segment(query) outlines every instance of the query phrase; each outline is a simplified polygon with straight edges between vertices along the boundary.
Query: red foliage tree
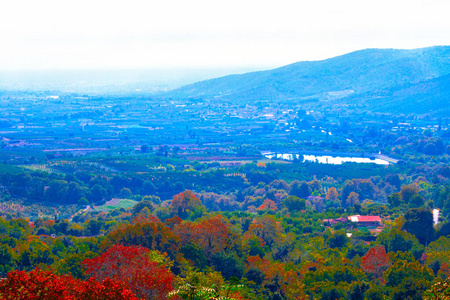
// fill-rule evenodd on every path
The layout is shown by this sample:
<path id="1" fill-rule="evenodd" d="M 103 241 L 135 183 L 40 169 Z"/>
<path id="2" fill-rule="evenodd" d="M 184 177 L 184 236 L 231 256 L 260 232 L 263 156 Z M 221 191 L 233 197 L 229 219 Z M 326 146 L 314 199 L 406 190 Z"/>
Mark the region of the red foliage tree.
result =
<path id="1" fill-rule="evenodd" d="M 8 273 L 6 280 L 0 281 L 0 299 L 28 299 L 32 300 L 37 299 L 53 299 L 57 300 L 62 299 L 68 299 L 69 295 L 64 281 L 70 284 L 72 278 L 63 276 L 59 277 L 47 271 L 42 271 L 37 269 L 28 273 L 23 271 L 15 271 Z"/>
<path id="2" fill-rule="evenodd" d="M 265 199 L 263 203 L 258 209 L 259 210 L 268 210 L 266 211 L 273 210 L 277 210 L 278 208 L 275 202 L 269 199 Z"/>
<path id="3" fill-rule="evenodd" d="M 148 256 L 149 249 L 142 247 L 128 247 L 118 244 L 114 246 L 97 258 L 84 260 L 83 265 L 87 268 L 87 273 L 101 281 L 107 278 L 124 281 L 133 292 L 140 297 L 147 299 L 166 299 L 166 294 L 173 289 L 172 284 L 174 277 L 168 268 L 150 260 Z"/>
<path id="4" fill-rule="evenodd" d="M 381 279 L 384 273 L 391 264 L 389 257 L 385 250 L 384 246 L 378 245 L 379 246 L 372 247 L 366 254 L 362 259 L 362 269 L 367 273 L 373 274 L 375 278 Z"/>
<path id="5" fill-rule="evenodd" d="M 123 282 L 109 279 L 104 280 L 102 283 L 98 282 L 93 278 L 87 281 L 83 281 L 76 279 L 69 275 L 56 275 L 48 271 L 43 271 L 38 268 L 30 272 L 18 271 L 9 272 L 5 280 L 0 281 L 0 299 L 12 299 L 16 300 L 19 299 L 36 300 L 40 299 L 65 300 L 103 300 L 107 299 L 116 300 L 138 300 L 131 290 L 126 287 Z"/>
<path id="6" fill-rule="evenodd" d="M 303 294 L 303 282 L 301 281 L 300 274 L 296 271 L 291 269 L 286 263 L 274 261 L 269 261 L 265 259 L 262 259 L 258 256 L 249 256 L 247 259 L 248 270 L 260 270 L 265 276 L 262 285 L 268 284 L 269 285 L 278 282 L 280 291 L 281 289 L 286 296 L 286 299 L 306 299 L 306 295 Z"/>
<path id="7" fill-rule="evenodd" d="M 182 223 L 182 219 L 177 216 L 175 216 L 171 218 L 165 220 L 164 224 L 168 227 L 172 229 L 176 226 L 181 224 Z"/>
<path id="8" fill-rule="evenodd" d="M 175 227 L 175 232 L 180 238 L 182 246 L 192 243 L 202 247 L 207 257 L 209 257 L 214 253 L 226 250 L 228 239 L 233 235 L 230 231 L 230 226 L 227 221 L 223 219 L 220 215 L 218 215 L 204 220 L 193 222 L 186 221 Z"/>
<path id="9" fill-rule="evenodd" d="M 95 278 L 90 278 L 86 281 L 82 281 L 81 284 L 75 286 L 74 289 L 75 291 L 79 290 L 80 291 L 77 295 L 77 300 L 104 300 L 108 299 L 115 300 L 123 299 L 130 300 L 139 300 L 128 287 L 123 282 L 106 278 L 102 283 L 98 282 Z"/>

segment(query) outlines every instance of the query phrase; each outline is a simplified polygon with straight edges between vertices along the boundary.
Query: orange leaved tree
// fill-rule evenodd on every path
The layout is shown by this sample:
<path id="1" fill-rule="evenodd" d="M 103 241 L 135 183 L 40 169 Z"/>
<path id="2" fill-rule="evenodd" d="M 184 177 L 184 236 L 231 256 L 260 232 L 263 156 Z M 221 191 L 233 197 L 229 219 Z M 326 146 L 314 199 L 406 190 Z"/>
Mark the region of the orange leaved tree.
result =
<path id="1" fill-rule="evenodd" d="M 371 273 L 376 278 L 381 280 L 384 272 L 386 271 L 391 264 L 389 257 L 385 250 L 384 246 L 380 245 L 371 248 L 362 259 L 362 263 L 361 265 L 363 270 L 367 273 Z"/>

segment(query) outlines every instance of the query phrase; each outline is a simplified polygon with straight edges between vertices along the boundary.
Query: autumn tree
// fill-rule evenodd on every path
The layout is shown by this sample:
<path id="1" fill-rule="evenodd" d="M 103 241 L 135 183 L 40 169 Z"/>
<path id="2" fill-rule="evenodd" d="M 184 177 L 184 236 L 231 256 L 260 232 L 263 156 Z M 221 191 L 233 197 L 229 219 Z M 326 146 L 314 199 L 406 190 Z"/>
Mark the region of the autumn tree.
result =
<path id="1" fill-rule="evenodd" d="M 74 285 L 73 291 L 75 295 L 74 299 L 79 300 L 106 300 L 104 299 L 113 300 L 139 300 L 139 298 L 135 296 L 130 288 L 124 283 L 122 281 L 114 280 L 107 278 L 101 282 L 99 282 L 93 278 L 89 278 L 88 280 L 82 281 L 78 284 Z"/>
<path id="2" fill-rule="evenodd" d="M 207 258 L 210 259 L 213 254 L 223 251 L 234 251 L 239 254 L 243 253 L 243 243 L 240 232 L 239 232 L 233 227 L 222 216 L 218 215 L 206 219 L 198 220 L 194 222 L 189 221 L 185 221 L 174 227 L 174 232 L 180 237 L 181 245 L 185 246 L 191 244 L 198 245 L 204 252 Z"/>
<path id="3" fill-rule="evenodd" d="M 57 300 L 103 300 L 107 299 L 116 300 L 138 300 L 131 290 L 125 286 L 123 282 L 107 278 L 103 281 L 99 282 L 92 278 L 86 281 L 78 280 L 69 275 L 56 275 L 48 271 L 43 271 L 38 269 L 29 272 L 19 271 L 14 271 L 9 273 L 6 279 L 0 281 L 0 298 L 6 300 L 26 299 L 29 300 L 48 299 Z"/>
<path id="4" fill-rule="evenodd" d="M 387 269 L 390 265 L 390 260 L 388 255 L 385 250 L 384 246 L 378 245 L 369 249 L 366 255 L 362 258 L 362 262 L 361 266 L 363 270 L 367 273 L 373 274 L 374 278 L 378 279 L 382 279 L 383 274 Z"/>
<path id="5" fill-rule="evenodd" d="M 442 270 L 442 266 L 450 262 L 450 238 L 444 237 L 440 237 L 439 239 L 430 243 L 426 250 L 426 254 L 425 256 L 427 265 L 431 267 L 436 275 L 441 268 Z"/>
<path id="6" fill-rule="evenodd" d="M 133 291 L 137 295 L 142 298 L 149 299 L 166 299 L 167 293 L 171 290 L 174 277 L 166 265 L 161 265 L 156 262 L 151 260 L 149 256 L 149 249 L 142 247 L 133 246 L 129 247 L 117 244 L 97 258 L 84 260 L 83 264 L 86 268 L 86 272 L 101 282 L 107 278 L 124 281 Z"/>
<path id="7" fill-rule="evenodd" d="M 275 202 L 269 199 L 265 199 L 263 203 L 258 209 L 258 210 L 263 211 L 276 211 L 278 208 Z"/>
<path id="8" fill-rule="evenodd" d="M 248 232 L 253 234 L 257 237 L 261 239 L 265 245 L 266 245 L 270 248 L 281 241 L 282 235 L 284 231 L 282 227 L 276 220 L 273 216 L 262 216 L 264 217 L 255 218 L 253 224 L 250 225 Z"/>
<path id="9" fill-rule="evenodd" d="M 139 215 L 133 220 L 132 224 L 124 224 L 119 226 L 110 232 L 107 237 L 114 244 L 121 244 L 127 246 L 142 246 L 152 250 L 157 250 L 163 253 L 167 253 L 171 259 L 175 259 L 180 245 L 180 240 L 178 236 L 174 234 L 173 230 L 165 225 L 158 219 L 152 215 L 147 216 L 143 215 Z"/>
<path id="10" fill-rule="evenodd" d="M 335 187 L 331 187 L 328 191 L 327 195 L 326 196 L 326 200 L 327 200 L 332 203 L 335 204 L 337 203 L 339 194 L 338 193 Z"/>
<path id="11" fill-rule="evenodd" d="M 359 194 L 355 193 L 356 192 L 351 192 L 347 198 L 346 201 L 347 206 L 354 206 L 355 204 L 359 204 Z"/>
<path id="12" fill-rule="evenodd" d="M 449 277 L 445 280 L 438 280 L 431 288 L 426 291 L 425 291 L 423 295 L 425 300 L 441 300 L 450 299 L 450 277 Z"/>
<path id="13" fill-rule="evenodd" d="M 254 281 L 257 285 L 259 283 L 258 287 L 262 287 L 265 299 L 306 299 L 303 289 L 304 285 L 300 278 L 299 273 L 289 265 L 285 263 L 277 261 L 271 261 L 263 259 L 258 256 L 251 256 L 247 258 L 247 268 L 246 277 L 250 280 Z M 279 298 L 281 294 L 283 297 Z"/>
<path id="14" fill-rule="evenodd" d="M 170 207 L 170 212 L 174 215 L 178 215 L 181 219 L 186 219 L 192 211 L 194 211 L 195 207 L 202 205 L 200 200 L 193 192 L 189 190 L 185 190 L 185 191 L 174 196 L 171 202 Z"/>

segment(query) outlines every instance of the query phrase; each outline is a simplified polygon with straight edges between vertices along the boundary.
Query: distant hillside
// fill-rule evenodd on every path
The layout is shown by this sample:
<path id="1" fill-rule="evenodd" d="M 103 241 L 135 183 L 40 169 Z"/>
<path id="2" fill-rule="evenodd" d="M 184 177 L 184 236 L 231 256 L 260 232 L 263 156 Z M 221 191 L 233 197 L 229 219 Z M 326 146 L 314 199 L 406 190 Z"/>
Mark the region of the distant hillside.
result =
<path id="1" fill-rule="evenodd" d="M 406 114 L 423 114 L 428 113 L 436 115 L 448 115 L 450 112 L 450 75 L 445 75 L 440 77 L 417 83 L 411 83 L 385 89 L 380 91 L 372 92 L 352 96 L 339 100 L 344 102 L 351 103 L 357 102 L 364 105 L 372 111 L 379 112 L 398 112 Z"/>
<path id="2" fill-rule="evenodd" d="M 450 73 L 450 46 L 437 46 L 433 47 L 410 50 L 380 49 L 367 49 L 320 61 L 299 62 L 272 70 L 249 73 L 241 75 L 232 75 L 200 82 L 182 87 L 166 94 L 166 96 L 177 98 L 209 98 L 250 101 L 265 100 L 302 100 L 311 96 L 319 97 L 330 93 L 335 95 L 353 93 L 354 97 L 358 94 L 373 93 L 396 87 L 427 81 Z M 438 81 L 415 86 L 423 89 L 430 91 L 440 91 L 439 87 L 433 90 L 430 85 L 440 85 L 446 80 L 442 78 L 442 82 Z M 391 95 L 389 99 L 393 99 L 400 92 L 404 96 L 413 91 L 403 90 Z M 422 103 L 427 98 L 426 93 L 421 98 Z M 364 96 L 373 99 L 373 95 L 368 94 Z M 386 103 L 386 108 L 390 106 Z"/>

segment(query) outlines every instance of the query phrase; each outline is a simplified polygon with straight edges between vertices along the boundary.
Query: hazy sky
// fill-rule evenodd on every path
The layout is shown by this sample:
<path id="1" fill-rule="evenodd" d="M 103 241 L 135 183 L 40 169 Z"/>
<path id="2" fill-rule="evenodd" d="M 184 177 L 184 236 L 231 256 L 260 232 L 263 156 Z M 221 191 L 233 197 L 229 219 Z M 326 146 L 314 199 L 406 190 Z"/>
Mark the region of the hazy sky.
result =
<path id="1" fill-rule="evenodd" d="M 12 0 L 0 2 L 0 69 L 104 68 L 156 68 L 227 67 L 253 66 L 270 67 L 279 66 L 297 61 L 322 59 L 365 48 L 413 48 L 437 45 L 450 45 L 450 0 L 380 0 L 376 1 L 356 0 L 321 0 L 295 1 L 279 0 L 275 1 L 253 0 L 172 0 L 146 1 L 128 0 L 124 1 L 102 0 Z"/>

